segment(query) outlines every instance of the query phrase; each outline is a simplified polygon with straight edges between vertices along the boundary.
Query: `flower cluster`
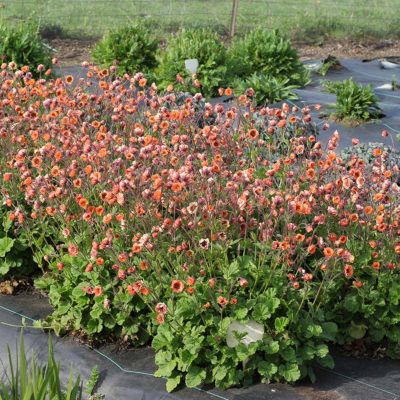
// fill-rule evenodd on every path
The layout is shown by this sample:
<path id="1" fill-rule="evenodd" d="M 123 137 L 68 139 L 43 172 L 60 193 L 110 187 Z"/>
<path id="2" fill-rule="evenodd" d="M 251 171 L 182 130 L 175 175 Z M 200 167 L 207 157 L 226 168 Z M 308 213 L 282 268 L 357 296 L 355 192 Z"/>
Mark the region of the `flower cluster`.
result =
<path id="1" fill-rule="evenodd" d="M 55 309 L 52 319 L 54 326 L 115 338 L 122 337 L 138 345 L 153 339 L 160 375 L 169 377 L 169 390 L 177 386 L 183 376 L 189 387 L 208 380 L 224 387 L 242 382 L 255 371 L 266 381 L 284 379 L 291 382 L 311 373 L 311 360 L 331 365 L 326 341 L 336 340 L 337 324 L 347 312 L 352 329 L 338 325 L 343 340 L 355 338 L 375 309 L 363 310 L 360 299 L 384 279 L 395 282 L 399 272 L 400 247 L 398 167 L 386 164 L 384 154 L 376 150 L 371 164 L 355 155 L 344 160 L 335 152 L 341 135 L 335 131 L 326 149 L 318 142 L 309 107 L 253 108 L 250 91 L 228 106 L 207 104 L 200 94 L 184 97 L 172 91 L 159 94 L 155 84 L 149 85 L 142 74 L 114 79 L 111 72 L 85 63 L 86 75 L 76 83 L 72 77 L 45 81 L 3 63 L 0 74 L 0 170 L 4 205 L 16 231 L 29 232 L 30 242 L 45 274 L 36 284 L 47 291 Z M 234 349 L 225 345 L 230 323 L 250 321 L 266 326 L 263 339 L 245 346 L 243 333 L 236 333 L 239 343 Z M 384 329 L 394 332 L 397 322 L 389 315 Z M 397 345 L 394 333 L 384 338 Z"/>

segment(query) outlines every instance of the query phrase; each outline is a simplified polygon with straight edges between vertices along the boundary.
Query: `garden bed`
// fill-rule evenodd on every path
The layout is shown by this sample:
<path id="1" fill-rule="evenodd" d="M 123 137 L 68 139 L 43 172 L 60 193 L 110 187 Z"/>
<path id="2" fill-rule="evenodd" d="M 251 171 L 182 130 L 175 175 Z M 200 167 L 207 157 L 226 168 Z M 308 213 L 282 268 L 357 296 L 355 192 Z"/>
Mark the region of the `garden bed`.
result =
<path id="1" fill-rule="evenodd" d="M 119 79 L 112 76 L 116 69 L 100 69 L 91 65 L 60 70 L 62 77 L 52 81 L 34 80 L 27 68 L 15 72 L 14 64 L 3 65 L 1 136 L 2 221 L 0 244 L 3 274 L 19 270 L 38 275 L 34 286 L 46 292 L 54 310 L 46 320 L 36 321 L 36 327 L 93 339 L 97 342 L 123 342 L 141 349 L 131 353 L 146 358 L 141 372 L 114 362 L 102 349 L 93 351 L 124 372 L 154 379 L 150 345 L 155 349 L 156 377 L 167 378 L 166 389 L 178 393 L 185 386 L 205 395 L 217 396 L 199 389 L 204 383 L 225 389 L 257 383 L 296 382 L 308 377 L 314 382 L 320 370 L 334 367 L 332 346 L 371 342 L 389 356 L 399 358 L 400 246 L 399 170 L 384 148 L 374 148 L 369 161 L 352 149 L 350 156 L 340 153 L 343 140 L 353 143 L 354 130 L 340 128 L 341 134 L 318 119 L 321 105 L 327 102 L 317 82 L 298 92 L 302 99 L 273 107 L 255 109 L 252 99 L 255 92 L 250 89 L 230 103 L 215 98 L 208 105 L 199 93 L 193 96 L 177 92 L 169 83 L 161 94 L 141 73 Z M 278 391 L 301 397 L 309 388 L 255 385 L 248 389 L 233 389 L 227 392 L 233 399 Z M 384 102 L 385 120 L 360 126 L 374 128 L 374 142 L 381 141 L 382 126 L 396 134 L 394 104 Z M 359 130 L 360 141 L 369 142 L 368 135 Z M 320 125 L 329 135 L 317 136 Z M 232 89 L 216 90 L 231 97 Z M 257 31 L 249 43 L 265 33 Z M 4 312 L 13 313 L 12 307 L 2 306 Z M 212 83 L 209 94 L 219 87 Z M 384 95 L 398 101 L 397 95 Z"/>

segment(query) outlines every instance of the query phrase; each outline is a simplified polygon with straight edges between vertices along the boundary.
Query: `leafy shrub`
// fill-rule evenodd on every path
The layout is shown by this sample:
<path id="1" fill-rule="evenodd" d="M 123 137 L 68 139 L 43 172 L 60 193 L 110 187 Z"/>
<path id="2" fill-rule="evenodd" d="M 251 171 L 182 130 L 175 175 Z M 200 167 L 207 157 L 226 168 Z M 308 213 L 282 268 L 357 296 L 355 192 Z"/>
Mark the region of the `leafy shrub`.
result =
<path id="1" fill-rule="evenodd" d="M 122 75 L 126 73 L 132 73 L 142 71 L 146 72 L 151 70 L 157 66 L 156 55 L 158 47 L 158 39 L 150 33 L 150 27 L 142 23 L 137 22 L 133 25 L 126 26 L 111 31 L 105 35 L 101 41 L 97 43 L 92 52 L 93 59 L 98 63 L 105 67 L 109 67 L 116 62 L 118 75 Z"/>
<path id="2" fill-rule="evenodd" d="M 21 276 L 27 276 L 31 275 L 34 269 L 34 264 L 32 256 L 32 252 L 30 248 L 29 237 L 20 230 L 15 230 L 13 226 L 13 222 L 10 218 L 11 212 L 4 206 L 0 206 L 0 279 L 8 275 L 9 274 Z"/>
<path id="3" fill-rule="evenodd" d="M 378 100 L 373 90 L 372 85 L 363 86 L 356 83 L 350 78 L 341 82 L 332 82 L 328 81 L 324 82 L 325 90 L 329 93 L 335 94 L 336 98 L 334 117 L 338 119 L 350 122 L 361 122 L 379 118 L 383 116 L 382 112 L 377 104 Z"/>
<path id="4" fill-rule="evenodd" d="M 3 62 L 12 62 L 16 63 L 17 67 L 28 66 L 33 74 L 36 75 L 38 66 L 43 65 L 45 71 L 51 67 L 51 50 L 42 40 L 39 34 L 38 27 L 31 23 L 27 23 L 25 24 L 20 24 L 12 27 L 7 25 L 0 25 L 0 55 L 2 58 Z"/>
<path id="5" fill-rule="evenodd" d="M 224 85 L 227 70 L 226 65 L 226 51 L 224 46 L 220 41 L 217 35 L 205 29 L 192 29 L 190 30 L 183 30 L 172 37 L 168 42 L 165 51 L 159 53 L 159 66 L 156 72 L 157 83 L 160 88 L 165 89 L 169 85 L 174 83 L 176 90 L 188 90 L 194 93 L 200 91 L 206 96 L 212 96 L 217 94 L 218 88 Z M 193 84 L 191 75 L 185 68 L 185 59 L 198 59 L 199 65 Z M 177 75 L 180 75 L 182 79 L 177 80 Z"/>
<path id="6" fill-rule="evenodd" d="M 88 89 L 83 81 L 71 92 L 68 79 L 51 82 L 38 94 L 39 81 L 27 86 L 26 92 L 14 91 L 13 104 L 3 102 L 8 118 L 2 118 L 0 156 L 2 191 L 12 200 L 7 206 L 15 226 L 29 233 L 43 227 L 48 233 L 46 254 L 42 257 L 45 274 L 35 285 L 47 291 L 55 310 L 48 323 L 57 331 L 75 329 L 95 337 L 129 340 L 134 345 L 152 344 L 156 351 L 157 374 L 167 377 L 169 391 L 182 383 L 192 387 L 207 382 L 226 387 L 261 379 L 265 381 L 295 381 L 308 375 L 313 380 L 312 364 L 332 365 L 328 343 L 342 340 L 347 329 L 378 328 L 367 320 L 367 311 L 378 317 L 383 309 L 381 302 L 369 310 L 347 309 L 345 298 L 363 283 L 373 298 L 387 280 L 398 281 L 400 259 L 399 222 L 399 170 L 387 164 L 382 154 L 375 153 L 378 163 L 368 164 L 354 157 L 346 160 L 336 154 L 340 134 L 334 132 L 326 151 L 317 140 L 317 130 L 312 121 L 310 107 L 265 107 L 255 111 L 250 89 L 229 107 L 205 103 L 202 96 L 169 92 L 159 95 L 154 85 L 143 91 L 143 75 L 139 74 L 116 81 L 89 65 L 88 75 L 102 80 L 102 87 Z M 382 321 L 386 333 L 382 340 L 394 343 L 397 306 L 395 295 L 383 291 L 382 296 L 392 296 L 394 303 Z M 4 101 L 8 91 L 25 84 L 30 78 L 6 69 L 2 76 Z M 376 241 L 376 254 L 366 252 L 365 245 Z M 256 338 L 246 331 L 246 325 L 252 325 Z M 15 129 L 16 123 L 24 121 L 23 130 Z"/>
<path id="7" fill-rule="evenodd" d="M 258 28 L 249 32 L 245 37 L 234 40 L 228 51 L 230 75 L 246 79 L 254 73 L 268 76 L 278 79 L 288 79 L 290 85 L 294 85 L 303 86 L 309 82 L 309 73 L 299 59 L 296 49 L 292 46 L 290 41 L 284 37 L 276 30 L 269 30 Z"/>
<path id="8" fill-rule="evenodd" d="M 237 92 L 241 93 L 245 92 L 249 88 L 253 89 L 255 93 L 254 98 L 255 103 L 259 106 L 263 105 L 276 103 L 282 100 L 291 100 L 298 99 L 298 96 L 292 91 L 299 86 L 289 84 L 290 79 L 286 78 L 277 78 L 270 76 L 255 73 L 245 80 L 237 82 L 235 86 Z"/>
<path id="9" fill-rule="evenodd" d="M 60 364 L 55 361 L 51 337 L 49 335 L 48 361 L 46 365 L 42 366 L 38 364 L 35 354 L 31 359 L 31 364 L 28 363 L 24 343 L 23 334 L 21 333 L 19 352 L 17 349 L 17 360 L 15 364 L 9 347 L 8 351 L 9 373 L 6 375 L 8 381 L 0 382 L 0 400 L 11 400 L 28 399 L 43 400 L 48 399 L 71 400 L 82 400 L 82 386 L 79 376 L 74 382 L 71 368 L 70 377 L 66 390 L 62 385 L 60 378 Z"/>

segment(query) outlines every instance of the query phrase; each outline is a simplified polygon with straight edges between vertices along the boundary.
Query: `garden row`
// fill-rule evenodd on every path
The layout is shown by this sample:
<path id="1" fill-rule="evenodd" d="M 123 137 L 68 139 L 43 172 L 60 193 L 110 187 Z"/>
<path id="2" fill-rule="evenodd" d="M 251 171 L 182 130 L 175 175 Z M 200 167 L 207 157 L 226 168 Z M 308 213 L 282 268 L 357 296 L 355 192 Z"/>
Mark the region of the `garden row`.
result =
<path id="1" fill-rule="evenodd" d="M 110 73 L 115 76 L 122 76 L 143 70 L 148 81 L 155 82 L 160 89 L 179 90 L 193 93 L 200 92 L 207 97 L 213 97 L 223 94 L 219 87 L 230 87 L 226 94 L 241 93 L 250 88 L 255 91 L 254 102 L 258 105 L 273 104 L 280 101 L 298 99 L 294 90 L 310 82 L 310 73 L 299 60 L 297 53 L 288 40 L 280 35 L 278 31 L 269 31 L 259 28 L 252 31 L 242 38 L 237 38 L 227 47 L 216 34 L 205 30 L 185 30 L 170 36 L 165 46 L 161 49 L 157 38 L 151 34 L 151 26 L 141 23 L 136 23 L 110 32 L 94 47 L 92 54 L 95 61 L 104 68 L 112 66 Z M 49 77 L 54 76 L 54 71 L 51 72 L 52 62 L 52 49 L 41 40 L 39 26 L 29 24 L 12 27 L 1 26 L 0 52 L 4 61 L 29 66 L 34 76 Z M 340 82 L 324 82 L 325 90 L 338 96 L 334 118 L 353 125 L 369 120 L 380 118 L 382 114 L 378 106 L 378 100 L 370 85 L 363 87 L 350 80 Z M 326 59 L 317 72 L 321 75 L 325 75 L 329 68 L 336 66 L 337 61 L 334 57 Z M 188 60 L 194 60 L 198 65 L 190 72 L 184 63 Z M 36 65 L 42 65 L 42 71 L 36 71 Z"/>
<path id="2" fill-rule="evenodd" d="M 378 146 L 367 157 L 355 147 L 344 154 L 335 151 L 341 136 L 335 131 L 326 149 L 321 147 L 309 107 L 254 108 L 254 90 L 247 90 L 227 107 L 207 103 L 199 92 L 193 96 L 169 89 L 163 92 L 139 73 L 118 78 L 109 70 L 85 64 L 87 78 L 75 83 L 72 78 L 35 79 L 27 66 L 18 70 L 16 63 L 2 64 L 0 75 L 0 178 L 1 186 L 0 275 L 32 275 L 36 287 L 47 294 L 55 312 L 42 324 L 60 333 L 74 331 L 91 338 L 126 341 L 137 347 L 151 344 L 156 351 L 157 375 L 167 377 L 168 391 L 182 384 L 193 387 L 209 381 L 222 388 L 259 380 L 292 382 L 307 376 L 314 380 L 312 365 L 316 362 L 327 367 L 334 366 L 328 345 L 361 341 L 368 346 L 383 346 L 390 357 L 400 356 L 400 209 L 399 166 L 390 162 L 387 151 Z"/>
<path id="3" fill-rule="evenodd" d="M 116 66 L 115 73 L 120 76 L 140 71 L 144 72 L 149 79 L 157 81 L 159 87 L 166 88 L 172 84 L 178 89 L 187 88 L 192 91 L 201 86 L 202 93 L 207 96 L 218 96 L 218 88 L 230 86 L 242 90 L 244 86 L 252 86 L 265 96 L 259 100 L 274 102 L 291 96 L 293 88 L 305 85 L 309 80 L 309 75 L 298 57 L 297 52 L 288 40 L 275 31 L 256 29 L 250 32 L 246 37 L 236 40 L 227 48 L 218 35 L 207 30 L 195 29 L 182 31 L 170 36 L 164 49 L 159 48 L 160 39 L 153 35 L 151 27 L 142 23 L 136 23 L 110 32 L 94 47 L 92 54 L 95 62 L 104 67 Z M 7 62 L 14 61 L 19 65 L 29 65 L 34 70 L 37 65 L 43 64 L 47 70 L 51 65 L 51 49 L 42 42 L 39 33 L 39 27 L 32 25 L 23 25 L 10 28 L 3 26 L 0 44 L 0 52 Z M 199 64 L 195 78 L 186 70 L 184 62 L 187 59 L 197 59 Z"/>

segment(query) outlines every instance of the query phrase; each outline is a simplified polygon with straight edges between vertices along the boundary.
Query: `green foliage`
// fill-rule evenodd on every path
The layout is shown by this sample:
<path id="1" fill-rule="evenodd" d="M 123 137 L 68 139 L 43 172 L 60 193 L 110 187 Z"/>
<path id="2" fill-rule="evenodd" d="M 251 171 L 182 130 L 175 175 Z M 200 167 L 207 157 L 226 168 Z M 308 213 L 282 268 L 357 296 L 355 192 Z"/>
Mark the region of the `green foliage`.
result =
<path id="1" fill-rule="evenodd" d="M 0 383 L 0 400 L 44 400 L 48 399 L 69 400 L 82 400 L 82 385 L 79 377 L 74 381 L 71 368 L 69 380 L 65 388 L 60 379 L 60 364 L 55 361 L 51 336 L 49 336 L 48 359 L 47 363 L 43 366 L 39 365 L 35 355 L 32 356 L 30 365 L 28 362 L 24 344 L 23 333 L 21 332 L 19 351 L 17 350 L 16 360 L 14 363 L 10 348 L 8 348 L 8 357 L 9 369 L 6 373 L 6 380 Z"/>
<path id="2" fill-rule="evenodd" d="M 0 279 L 10 274 L 19 276 L 32 274 L 34 267 L 30 245 L 27 235 L 22 231 L 16 231 L 10 218 L 11 212 L 9 212 L 5 206 L 0 206 Z"/>
<path id="3" fill-rule="evenodd" d="M 361 287 L 347 287 L 343 285 L 337 301 L 331 300 L 327 308 L 331 317 L 339 324 L 339 330 L 336 340 L 340 343 L 350 343 L 356 340 L 362 339 L 367 343 L 373 342 L 376 347 L 383 344 L 387 350 L 386 355 L 398 359 L 400 355 L 400 293 L 399 272 L 395 269 L 381 274 L 370 267 L 365 267 L 356 273 L 356 279 L 364 283 Z"/>
<path id="4" fill-rule="evenodd" d="M 258 28 L 251 31 L 243 38 L 235 39 L 228 51 L 229 65 L 229 71 L 231 76 L 246 79 L 254 73 L 269 76 L 278 79 L 287 79 L 290 85 L 305 86 L 309 81 L 309 74 L 299 59 L 296 49 L 292 46 L 290 41 L 279 33 L 279 31 Z"/>
<path id="5" fill-rule="evenodd" d="M 217 35 L 207 30 L 183 30 L 168 40 L 166 51 L 159 53 L 159 66 L 156 72 L 156 76 L 159 88 L 165 89 L 169 84 L 174 84 L 177 89 L 186 89 L 193 93 L 201 91 L 206 96 L 210 96 L 217 95 L 218 88 L 224 85 L 226 81 L 226 51 L 224 46 L 219 39 Z M 197 59 L 199 63 L 196 78 L 200 83 L 201 87 L 197 88 L 191 83 L 192 77 L 185 67 L 185 59 Z M 176 84 L 176 78 L 179 73 L 185 82 Z"/>
<path id="6" fill-rule="evenodd" d="M 151 70 L 157 66 L 156 53 L 158 46 L 158 39 L 150 33 L 150 28 L 143 23 L 137 22 L 137 23 L 113 30 L 106 34 L 101 41 L 97 43 L 92 52 L 93 59 L 102 66 L 109 67 L 115 63 L 117 66 L 117 74 L 121 76 L 126 73 L 131 74 L 137 72 L 146 72 Z"/>
<path id="7" fill-rule="evenodd" d="M 290 85 L 290 78 L 283 78 L 255 73 L 243 81 L 239 81 L 235 86 L 236 92 L 240 93 L 244 93 L 246 89 L 251 88 L 255 91 L 254 100 L 258 106 L 275 103 L 280 101 L 289 99 L 292 100 L 298 99 L 298 96 L 292 90 L 299 87 L 296 85 Z"/>
<path id="8" fill-rule="evenodd" d="M 100 376 L 100 372 L 99 371 L 98 366 L 94 366 L 91 371 L 90 375 L 86 384 L 86 388 L 85 392 L 90 395 L 92 395 L 99 381 Z"/>
<path id="9" fill-rule="evenodd" d="M 29 66 L 31 72 L 35 75 L 37 75 L 37 66 L 41 64 L 45 66 L 45 70 L 51 67 L 51 50 L 41 39 L 38 26 L 31 23 L 26 23 L 13 26 L 5 25 L 0 25 L 0 54 L 4 62 L 15 62 L 19 68 L 23 66 Z"/>
<path id="10" fill-rule="evenodd" d="M 324 321 L 323 313 L 314 313 L 314 317 L 299 309 L 303 296 L 309 296 L 301 291 L 287 290 L 284 274 L 279 269 L 271 270 L 264 267 L 270 264 L 268 259 L 265 266 L 249 257 L 241 257 L 224 267 L 228 271 L 234 271 L 240 266 L 238 272 L 242 278 L 256 283 L 251 290 L 258 294 L 253 300 L 246 290 L 239 293 L 234 306 L 227 305 L 224 309 L 214 303 L 206 310 L 201 306 L 209 300 L 207 288 L 198 292 L 195 300 L 189 295 L 183 295 L 173 305 L 172 300 L 168 300 L 168 309 L 174 308 L 175 315 L 167 318 L 164 324 L 160 325 L 151 345 L 156 351 L 157 376 L 167 378 L 167 390 L 172 391 L 183 381 L 189 388 L 212 382 L 218 387 L 225 388 L 245 383 L 250 383 L 257 374 L 266 382 L 282 381 L 293 382 L 312 373 L 310 363 L 315 361 L 325 365 L 331 365 L 332 361 L 326 344 L 327 338 L 334 338 L 337 329 L 335 324 Z M 237 343 L 233 346 L 228 344 L 229 328 L 232 323 L 255 323 L 249 321 L 255 321 L 263 327 L 264 332 L 258 340 L 249 340 L 246 332 L 236 333 Z M 236 274 L 228 273 L 220 280 L 221 287 L 227 285 L 232 287 L 237 279 Z M 271 287 L 266 288 L 265 282 L 272 274 Z M 240 310 L 247 310 L 243 314 Z"/>
<path id="11" fill-rule="evenodd" d="M 383 115 L 382 112 L 378 106 L 378 100 L 373 90 L 372 85 L 363 86 L 356 83 L 351 78 L 340 82 L 334 82 L 328 81 L 324 82 L 325 90 L 329 93 L 335 94 L 336 98 L 334 117 L 341 120 L 357 123 L 379 118 Z"/>

